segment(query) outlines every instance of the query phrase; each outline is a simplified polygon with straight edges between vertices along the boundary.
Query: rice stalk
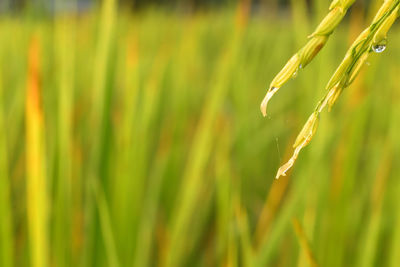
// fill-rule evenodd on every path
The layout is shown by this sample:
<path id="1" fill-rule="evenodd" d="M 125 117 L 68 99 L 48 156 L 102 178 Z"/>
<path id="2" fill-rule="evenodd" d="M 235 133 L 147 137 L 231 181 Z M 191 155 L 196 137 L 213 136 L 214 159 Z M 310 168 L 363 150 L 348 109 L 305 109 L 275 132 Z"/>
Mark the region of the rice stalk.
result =
<path id="1" fill-rule="evenodd" d="M 399 15 L 399 10 L 400 0 L 386 0 L 382 5 L 370 26 L 361 33 L 350 47 L 341 63 L 329 81 L 326 87 L 327 94 L 319 101 L 314 111 L 304 126 L 297 138 L 293 146 L 295 150 L 290 160 L 279 168 L 276 177 L 277 180 L 280 176 L 285 176 L 287 171 L 292 167 L 302 149 L 310 142 L 316 131 L 318 126 L 319 116 L 323 109 L 328 105 L 330 110 L 342 91 L 350 85 L 355 79 L 369 56 L 372 52 L 379 53 L 383 52 L 386 48 L 387 40 L 387 33 Z"/>
<path id="2" fill-rule="evenodd" d="M 318 265 L 313 252 L 312 251 L 311 246 L 308 239 L 304 229 L 301 224 L 297 218 L 293 218 L 292 221 L 293 227 L 300 244 L 302 248 L 306 255 L 306 258 L 310 266 L 315 267 L 319 266 Z"/>
<path id="3" fill-rule="evenodd" d="M 365 239 L 361 247 L 358 261 L 360 266 L 366 267 L 374 265 L 379 248 L 379 236 L 382 229 L 381 225 L 383 222 L 382 218 L 383 218 L 382 214 L 383 204 L 385 196 L 385 191 L 387 186 L 387 182 L 391 169 L 393 157 L 392 146 L 390 142 L 387 142 L 384 146 L 383 156 L 379 165 L 376 175 L 375 181 L 374 181 L 370 199 L 371 213 L 370 217 L 366 225 Z"/>
<path id="4" fill-rule="evenodd" d="M 53 249 L 57 259 L 57 263 L 59 267 L 71 265 L 71 251 L 68 245 L 72 239 L 72 201 L 72 149 L 72 121 L 74 77 L 75 48 L 73 35 L 75 31 L 75 20 L 64 15 L 60 20 L 56 22 L 55 46 L 57 47 L 57 62 L 60 67 L 58 75 L 58 99 L 59 103 L 58 108 L 58 175 L 54 205 L 55 209 L 54 216 L 53 245 Z"/>
<path id="5" fill-rule="evenodd" d="M 96 183 L 95 180 L 92 180 L 92 189 L 99 215 L 99 221 L 102 235 L 106 249 L 107 259 L 107 266 L 114 267 L 120 267 L 115 241 L 114 234 L 112 230 L 112 217 L 110 216 L 109 207 L 105 195 L 104 190 L 101 188 L 100 183 Z"/>
<path id="6" fill-rule="evenodd" d="M 393 153 L 393 157 L 396 158 L 398 154 L 397 151 L 400 151 L 400 141 L 398 133 L 398 119 L 400 116 L 400 106 L 397 101 L 393 103 L 395 104 L 391 106 L 391 113 L 389 121 L 388 137 L 390 138 Z M 398 253 L 400 250 L 400 228 L 395 226 L 391 234 L 391 238 L 389 252 L 390 250 L 387 266 L 392 267 L 397 266 L 400 259 L 400 254 Z M 390 213 L 393 214 L 394 221 L 394 225 L 398 225 L 400 221 L 400 208 L 397 204 L 400 196 L 400 184 L 396 174 L 392 175 L 395 177 L 394 182 L 390 183 L 391 176 L 389 179 L 388 184 L 386 187 L 386 195 L 389 188 L 393 188 L 394 195 L 393 200 L 395 203 L 394 208 L 390 210 Z M 398 78 L 397 75 L 399 68 L 397 67 L 389 74 L 393 75 L 390 80 L 391 85 L 397 86 L 398 82 Z M 392 164 L 395 165 L 395 160 L 393 160 Z M 393 166 L 391 171 L 396 170 Z M 385 214 L 385 209 L 381 211 Z"/>
<path id="7" fill-rule="evenodd" d="M 290 58 L 286 65 L 283 68 L 275 77 L 272 81 L 260 107 L 262 113 L 264 117 L 266 116 L 267 104 L 272 97 L 287 81 L 293 77 L 296 77 L 299 70 L 305 68 L 313 59 L 325 45 L 329 37 L 333 32 L 344 17 L 348 9 L 356 0 L 333 0 L 330 5 L 329 12 L 316 28 L 312 34 L 308 36 L 309 40 L 306 45 Z"/>
<path id="8" fill-rule="evenodd" d="M 139 139 L 134 126 L 137 119 L 137 101 L 139 94 L 139 75 L 140 63 L 137 46 L 136 33 L 130 30 L 127 45 L 123 48 L 126 52 L 121 55 L 119 60 L 122 85 L 121 94 L 123 101 L 121 98 L 121 123 L 115 127 L 117 135 L 116 138 L 115 152 L 118 156 L 115 160 L 114 166 L 116 174 L 114 178 L 114 190 L 112 200 L 113 204 L 111 210 L 113 213 L 116 240 L 116 244 L 120 246 L 118 250 L 120 257 L 122 266 L 127 265 L 132 261 L 133 242 L 129 242 L 135 232 L 136 227 L 133 227 L 134 216 L 132 211 L 133 203 L 136 199 L 137 195 L 135 186 L 140 178 L 139 173 L 142 168 L 132 166 L 132 162 L 135 162 L 135 158 L 138 153 L 138 144 L 134 141 Z M 123 247 L 119 244 L 125 244 Z"/>
<path id="9" fill-rule="evenodd" d="M 100 186 L 99 181 L 101 176 L 100 169 L 101 161 L 102 157 L 101 150 L 104 132 L 105 109 L 106 95 L 109 88 L 106 86 L 109 67 L 110 54 L 115 20 L 116 4 L 116 0 L 104 0 L 101 5 L 98 33 L 99 38 L 95 50 L 93 77 L 92 83 L 91 102 L 92 102 L 91 109 L 89 114 L 91 131 L 95 133 L 91 138 L 90 142 L 87 180 L 86 178 L 85 197 L 86 197 L 84 211 L 84 227 L 85 231 L 84 244 L 84 252 L 82 260 L 85 265 L 94 265 L 97 257 L 93 255 L 96 244 L 96 227 L 92 225 L 95 216 L 95 198 L 93 188 Z M 107 255 L 113 255 L 112 251 Z M 104 236 L 105 241 L 108 238 Z"/>
<path id="10" fill-rule="evenodd" d="M 39 71 L 39 41 L 36 36 L 32 38 L 29 49 L 29 60 L 26 102 L 26 161 L 27 179 L 26 184 L 28 223 L 28 227 L 30 238 L 31 266 L 36 267 L 43 267 L 48 266 L 48 210 L 46 173 L 44 153 L 44 128 L 43 115 L 40 98 Z"/>
<path id="11" fill-rule="evenodd" d="M 239 241 L 241 253 L 241 257 L 243 266 L 252 266 L 254 265 L 253 261 L 254 255 L 252 247 L 250 240 L 250 234 L 248 218 L 247 214 L 243 207 L 239 204 L 240 202 L 240 197 L 236 194 L 233 201 L 235 217 L 236 221 L 237 229 L 239 233 Z"/>
<path id="12" fill-rule="evenodd" d="M 133 266 L 141 267 L 142 266 L 151 266 L 151 257 L 154 246 L 153 238 L 155 230 L 154 230 L 157 223 L 157 213 L 160 208 L 160 195 L 164 178 L 163 172 L 165 171 L 166 163 L 167 161 L 163 152 L 159 152 L 160 155 L 157 158 L 157 164 L 149 178 L 149 184 L 143 204 L 145 212 L 142 213 L 139 224 L 138 237 L 136 243 L 135 251 L 133 261 Z"/>
<path id="13" fill-rule="evenodd" d="M 233 185 L 230 162 L 229 154 L 231 149 L 230 144 L 230 139 L 229 126 L 222 127 L 221 135 L 220 142 L 219 141 L 216 156 L 216 162 L 218 162 L 215 169 L 216 173 L 216 177 L 215 181 L 217 214 L 216 223 L 216 250 L 217 258 L 227 266 L 229 262 L 234 260 L 229 258 L 229 243 L 232 233 L 232 229 L 231 222 L 233 218 L 234 211 L 232 202 L 234 190 Z"/>
<path id="14" fill-rule="evenodd" d="M 9 267 L 14 266 L 14 261 L 13 257 L 14 251 L 14 222 L 11 197 L 11 181 L 9 173 L 9 157 L 7 131 L 6 132 L 7 126 L 5 122 L 4 111 L 4 105 L 0 103 L 0 217 L 2 218 L 0 221 L 0 266 Z M 1 74 L 0 77 L 0 95 L 2 100 L 4 95 Z"/>

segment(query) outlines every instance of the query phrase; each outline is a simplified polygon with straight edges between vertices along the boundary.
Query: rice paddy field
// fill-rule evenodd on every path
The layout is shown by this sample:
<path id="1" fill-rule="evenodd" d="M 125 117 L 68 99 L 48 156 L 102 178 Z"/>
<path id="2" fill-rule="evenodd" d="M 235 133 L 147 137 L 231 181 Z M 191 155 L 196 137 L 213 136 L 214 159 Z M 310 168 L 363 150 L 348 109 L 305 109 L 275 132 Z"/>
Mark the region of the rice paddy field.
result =
<path id="1" fill-rule="evenodd" d="M 270 101 L 267 118 L 262 116 L 259 107 L 270 82 L 288 60 L 306 41 L 307 37 L 327 12 L 330 1 L 293 1 L 285 8 L 262 13 L 240 3 L 210 10 L 185 13 L 162 8 L 147 8 L 134 13 L 127 12 L 112 0 L 104 0 L 95 8 L 79 14 L 60 12 L 52 16 L 2 14 L 0 18 L 0 266 L 112 266 L 166 266 L 400 266 L 400 28 L 395 24 L 389 33 L 386 52 L 371 56 L 356 81 L 345 90 L 331 112 L 323 111 L 318 131 L 311 142 L 302 152 L 289 176 L 274 179 L 277 169 L 291 156 L 293 141 L 324 92 L 325 85 L 355 38 L 368 25 L 382 0 L 352 7 L 319 55 Z"/>

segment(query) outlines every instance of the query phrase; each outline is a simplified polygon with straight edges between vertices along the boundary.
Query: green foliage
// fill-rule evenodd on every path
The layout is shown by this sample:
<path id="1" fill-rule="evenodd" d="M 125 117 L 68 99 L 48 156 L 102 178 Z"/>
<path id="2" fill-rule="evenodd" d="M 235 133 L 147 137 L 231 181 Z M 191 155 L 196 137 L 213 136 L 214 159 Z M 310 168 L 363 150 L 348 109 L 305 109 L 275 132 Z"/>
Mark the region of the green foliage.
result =
<path id="1" fill-rule="evenodd" d="M 356 15 L 339 27 L 319 54 L 297 78 L 291 81 L 269 106 L 269 116 L 265 119 L 259 113 L 258 106 L 266 81 L 278 72 L 282 62 L 305 41 L 296 36 L 307 36 L 312 22 L 276 17 L 246 17 L 242 10 L 184 16 L 173 15 L 153 10 L 132 16 L 117 12 L 114 1 L 106 1 L 99 13 L 94 12 L 77 17 L 60 15 L 53 21 L 29 23 L 13 18 L 1 20 L 0 67 L 0 266 L 33 266 L 35 261 L 52 266 L 305 266 L 396 266 L 400 259 L 400 210 L 398 206 L 400 193 L 399 136 L 400 101 L 398 84 L 400 31 L 394 26 L 384 54 L 369 56 L 370 66 L 363 68 L 351 87 L 344 92 L 331 113 L 322 114 L 312 146 L 306 148 L 292 173 L 278 180 L 274 179 L 277 168 L 290 153 L 298 131 L 317 99 L 325 94 L 324 87 L 347 47 L 366 25 Z M 31 196 L 39 195 L 48 209 L 40 219 L 33 211 L 45 209 Z M 46 232 L 42 237 L 31 233 L 37 224 Z M 309 18 L 299 9 L 295 9 L 296 18 Z M 39 103 L 32 95 L 37 84 L 39 89 Z M 35 160 L 46 169 L 36 173 Z M 33 40 L 37 40 L 38 50 L 30 50 Z M 37 69 L 29 67 L 37 56 Z M 297 31 L 300 23 L 304 32 Z"/>

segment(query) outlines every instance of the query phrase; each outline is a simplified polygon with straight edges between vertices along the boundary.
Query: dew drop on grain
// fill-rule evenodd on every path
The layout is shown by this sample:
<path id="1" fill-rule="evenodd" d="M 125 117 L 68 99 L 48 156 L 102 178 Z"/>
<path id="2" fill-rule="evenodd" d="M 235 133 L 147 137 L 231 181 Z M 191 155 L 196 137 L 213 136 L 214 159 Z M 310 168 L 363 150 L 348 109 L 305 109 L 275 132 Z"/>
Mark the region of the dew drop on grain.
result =
<path id="1" fill-rule="evenodd" d="M 376 44 L 378 45 L 373 45 L 372 48 L 375 53 L 381 53 L 386 49 L 386 45 L 380 44 Z"/>
<path id="2" fill-rule="evenodd" d="M 387 41 L 386 39 L 382 39 L 381 41 L 373 43 L 372 46 L 372 50 L 376 53 L 381 53 L 386 50 Z"/>

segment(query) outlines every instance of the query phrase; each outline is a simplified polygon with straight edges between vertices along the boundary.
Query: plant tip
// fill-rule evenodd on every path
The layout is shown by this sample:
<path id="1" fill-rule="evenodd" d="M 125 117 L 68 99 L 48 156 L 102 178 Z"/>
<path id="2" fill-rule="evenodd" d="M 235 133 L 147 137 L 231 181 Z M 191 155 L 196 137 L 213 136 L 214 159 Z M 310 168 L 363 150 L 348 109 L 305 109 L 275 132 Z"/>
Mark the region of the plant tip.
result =
<path id="1" fill-rule="evenodd" d="M 291 158 L 287 163 L 281 166 L 278 170 L 275 178 L 278 179 L 279 179 L 280 176 L 286 176 L 286 172 L 293 166 L 294 162 L 295 161 Z"/>
<path id="2" fill-rule="evenodd" d="M 271 87 L 267 92 L 267 93 L 264 98 L 262 102 L 261 101 L 260 109 L 264 117 L 266 117 L 267 113 L 267 106 L 269 101 L 279 88 L 273 87 Z"/>

